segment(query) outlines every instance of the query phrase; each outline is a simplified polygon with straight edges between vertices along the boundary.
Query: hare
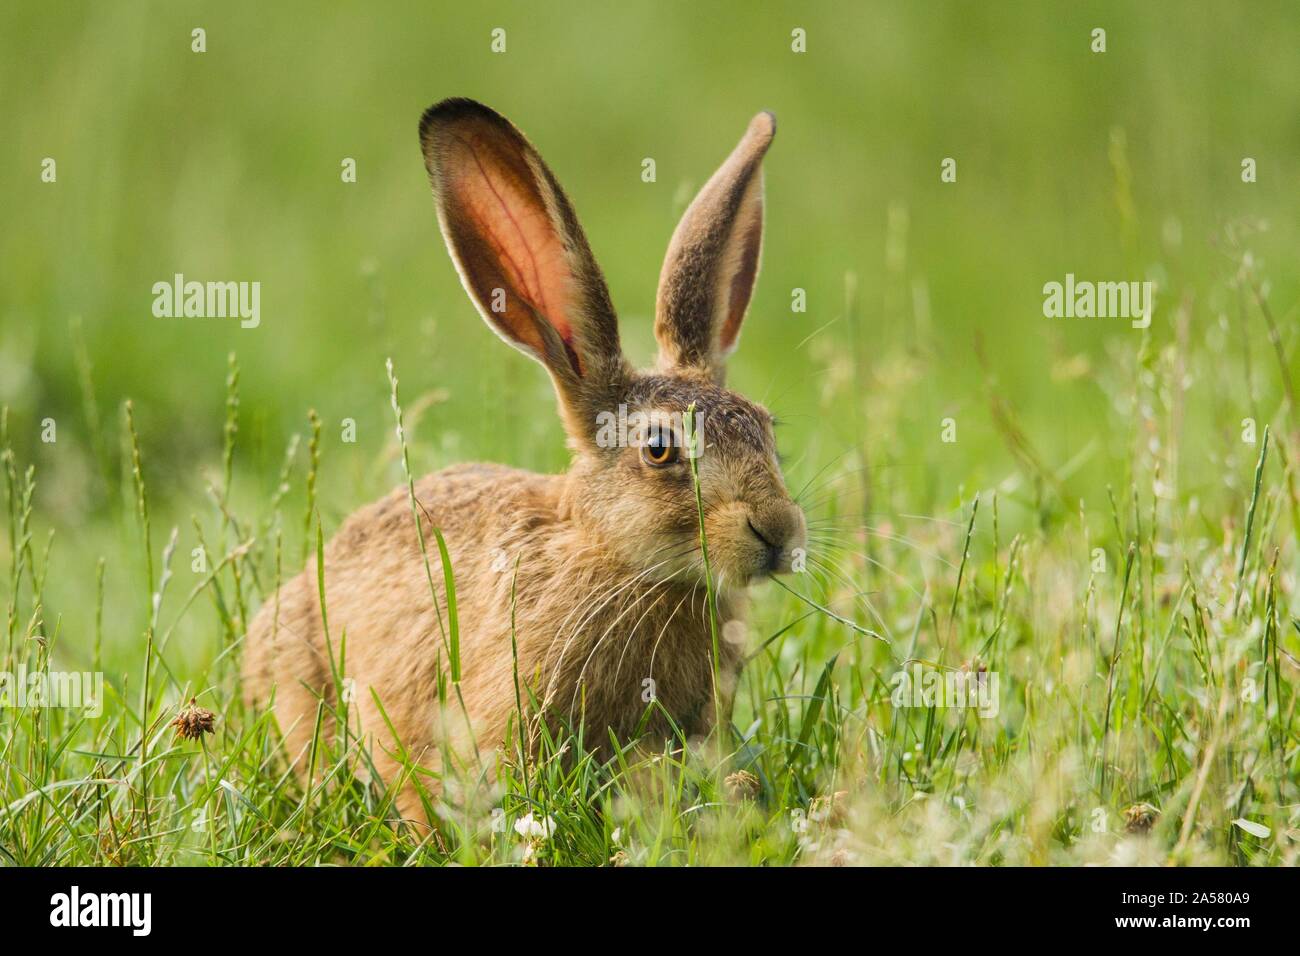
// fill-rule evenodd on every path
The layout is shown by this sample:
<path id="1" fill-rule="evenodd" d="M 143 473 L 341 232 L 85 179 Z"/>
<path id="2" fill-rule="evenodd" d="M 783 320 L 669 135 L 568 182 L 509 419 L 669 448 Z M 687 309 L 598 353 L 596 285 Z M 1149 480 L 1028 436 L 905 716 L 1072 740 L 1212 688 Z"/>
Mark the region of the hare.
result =
<path id="1" fill-rule="evenodd" d="M 260 609 L 247 632 L 245 698 L 256 707 L 271 700 L 291 758 L 304 770 L 320 698 L 332 705 L 336 686 L 331 659 L 346 632 L 346 674 L 355 690 L 352 710 L 380 775 L 393 780 L 405 760 L 429 769 L 434 791 L 446 753 L 492 768 L 492 753 L 519 724 L 519 705 L 537 717 L 583 724 L 595 750 L 607 753 L 611 732 L 621 741 L 704 734 L 726 719 L 743 654 L 732 622 L 744 619 L 747 585 L 791 569 L 792 555 L 805 544 L 806 520 L 783 483 L 769 411 L 724 387 L 725 361 L 736 345 L 759 267 L 763 217 L 762 159 L 775 133 L 774 116 L 756 115 L 736 148 L 694 199 L 673 234 L 659 279 L 654 330 L 660 352 L 654 369 L 638 372 L 623 355 L 611 297 L 567 196 L 529 141 L 506 119 L 478 102 L 453 97 L 426 110 L 418 129 L 443 237 L 470 298 L 493 332 L 543 365 L 552 379 L 573 460 L 567 474 L 541 475 L 493 464 L 460 464 L 421 479 L 414 488 L 432 574 L 427 573 L 406 486 L 351 516 L 324 550 L 324 586 L 329 642 L 323 625 L 315 560 Z M 454 576 L 460 636 L 459 698 L 448 688 L 447 603 L 433 528 L 444 535 Z M 406 818 L 419 819 L 423 802 L 410 783 L 401 785 L 397 806 Z M 716 599 L 716 646 L 707 603 L 705 552 Z M 685 413 L 692 408 L 694 446 L 685 432 Z"/>

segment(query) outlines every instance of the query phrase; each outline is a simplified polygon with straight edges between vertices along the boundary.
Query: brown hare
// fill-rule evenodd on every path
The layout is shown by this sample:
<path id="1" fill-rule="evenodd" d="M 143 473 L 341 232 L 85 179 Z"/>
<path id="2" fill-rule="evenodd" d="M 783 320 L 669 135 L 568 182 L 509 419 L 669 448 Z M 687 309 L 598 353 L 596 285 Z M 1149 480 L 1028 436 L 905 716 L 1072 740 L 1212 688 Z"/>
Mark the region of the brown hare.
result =
<path id="1" fill-rule="evenodd" d="M 493 464 L 463 464 L 425 477 L 414 485 L 439 606 L 434 605 L 406 486 L 349 517 L 325 549 L 324 585 L 330 642 L 325 640 L 314 560 L 262 607 L 246 635 L 245 688 L 250 705 L 273 703 L 291 757 L 304 772 L 320 699 L 333 704 L 335 682 L 330 657 L 346 632 L 346 676 L 354 690 L 352 712 L 380 774 L 392 782 L 405 758 L 431 771 L 431 790 L 447 752 L 490 768 L 510 726 L 518 726 L 517 700 L 535 717 L 582 723 L 597 749 L 641 735 L 660 744 L 675 733 L 704 734 L 728 712 L 743 653 L 735 638 L 748 584 L 791 568 L 792 555 L 805 544 L 805 518 L 787 490 L 776 457 L 771 416 L 764 408 L 724 388 L 725 360 L 735 347 L 758 272 L 763 218 L 762 159 L 776 131 L 771 113 L 756 115 L 736 148 L 692 202 L 672 237 L 660 276 L 654 330 L 660 353 L 654 369 L 637 372 L 623 355 L 611 297 L 569 200 L 530 142 L 505 118 L 471 99 L 447 99 L 423 114 L 420 137 L 443 237 L 471 300 L 497 335 L 543 364 L 552 379 L 573 459 L 567 474 L 541 475 Z M 433 527 L 444 535 L 454 574 L 460 631 L 461 696 L 439 704 L 439 681 L 446 682 L 448 609 Z M 708 560 L 717 598 L 717 685 L 692 462 L 698 474 Z M 407 784 L 397 802 L 407 818 L 423 818 L 418 792 Z M 689 447 L 683 419 L 692 405 L 700 443 Z"/>

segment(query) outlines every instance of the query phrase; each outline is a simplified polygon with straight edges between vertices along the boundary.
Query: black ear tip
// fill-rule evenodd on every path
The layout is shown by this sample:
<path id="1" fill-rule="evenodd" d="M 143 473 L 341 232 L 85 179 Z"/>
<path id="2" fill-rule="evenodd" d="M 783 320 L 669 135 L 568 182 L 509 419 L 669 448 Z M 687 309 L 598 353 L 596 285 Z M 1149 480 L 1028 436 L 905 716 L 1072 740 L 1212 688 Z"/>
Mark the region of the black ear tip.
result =
<path id="1" fill-rule="evenodd" d="M 488 118 L 500 121 L 502 117 L 490 108 L 475 100 L 463 97 L 449 97 L 431 106 L 422 114 L 419 126 L 420 138 L 422 142 L 426 142 L 430 130 L 436 125 L 443 125 L 468 117 Z"/>

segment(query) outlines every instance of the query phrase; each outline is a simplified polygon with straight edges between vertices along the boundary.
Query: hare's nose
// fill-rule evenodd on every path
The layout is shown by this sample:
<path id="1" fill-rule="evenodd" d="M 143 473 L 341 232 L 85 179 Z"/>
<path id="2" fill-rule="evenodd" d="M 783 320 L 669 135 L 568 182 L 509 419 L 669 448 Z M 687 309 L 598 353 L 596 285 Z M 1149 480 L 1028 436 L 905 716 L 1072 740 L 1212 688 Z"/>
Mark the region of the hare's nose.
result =
<path id="1" fill-rule="evenodd" d="M 767 566 L 773 571 L 789 562 L 791 551 L 804 545 L 805 524 L 802 512 L 795 505 L 769 508 L 757 513 L 751 513 L 748 519 L 749 529 L 767 549 Z"/>
<path id="2" fill-rule="evenodd" d="M 774 540 L 766 534 L 755 525 L 753 519 L 749 518 L 748 525 L 750 530 L 768 549 L 778 550 L 783 546 Z"/>

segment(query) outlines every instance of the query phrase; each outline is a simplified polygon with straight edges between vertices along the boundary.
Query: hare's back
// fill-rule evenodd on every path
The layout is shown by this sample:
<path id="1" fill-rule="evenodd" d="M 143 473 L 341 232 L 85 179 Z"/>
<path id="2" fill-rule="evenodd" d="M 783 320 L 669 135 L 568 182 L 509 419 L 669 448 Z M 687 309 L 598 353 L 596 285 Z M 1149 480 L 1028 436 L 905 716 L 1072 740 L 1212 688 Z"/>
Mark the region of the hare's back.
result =
<path id="1" fill-rule="evenodd" d="M 331 633 L 348 633 L 349 659 L 358 663 L 375 653 L 400 654 L 405 644 L 431 632 L 441 610 L 445 611 L 440 554 L 432 529 L 438 528 L 449 550 L 458 593 L 467 612 L 492 598 L 481 582 L 495 582 L 499 575 L 487 575 L 494 553 L 493 543 L 536 531 L 554 516 L 556 478 L 492 464 L 469 463 L 453 466 L 422 478 L 415 485 L 415 509 L 423 530 L 423 555 L 413 516 L 410 493 L 404 485 L 348 517 L 324 549 L 324 580 Z M 264 671 L 269 634 L 289 634 L 287 643 L 314 660 L 328 660 L 321 655 L 325 645 L 316 560 L 312 556 L 303 571 L 266 602 L 249 629 L 249 673 Z M 430 591 L 430 571 L 440 607 L 435 609 Z"/>
<path id="2" fill-rule="evenodd" d="M 426 549 L 436 567 L 438 550 L 432 534 L 433 527 L 441 532 L 454 558 L 458 552 L 473 550 L 510 532 L 523 519 L 533 524 L 554 514 L 558 478 L 490 463 L 465 463 L 424 476 L 415 483 L 415 509 L 423 527 Z M 347 518 L 326 550 L 326 571 L 357 570 L 359 565 L 371 572 L 381 565 L 395 571 L 394 563 L 405 566 L 423 581 L 424 573 L 408 490 L 404 485 Z"/>

